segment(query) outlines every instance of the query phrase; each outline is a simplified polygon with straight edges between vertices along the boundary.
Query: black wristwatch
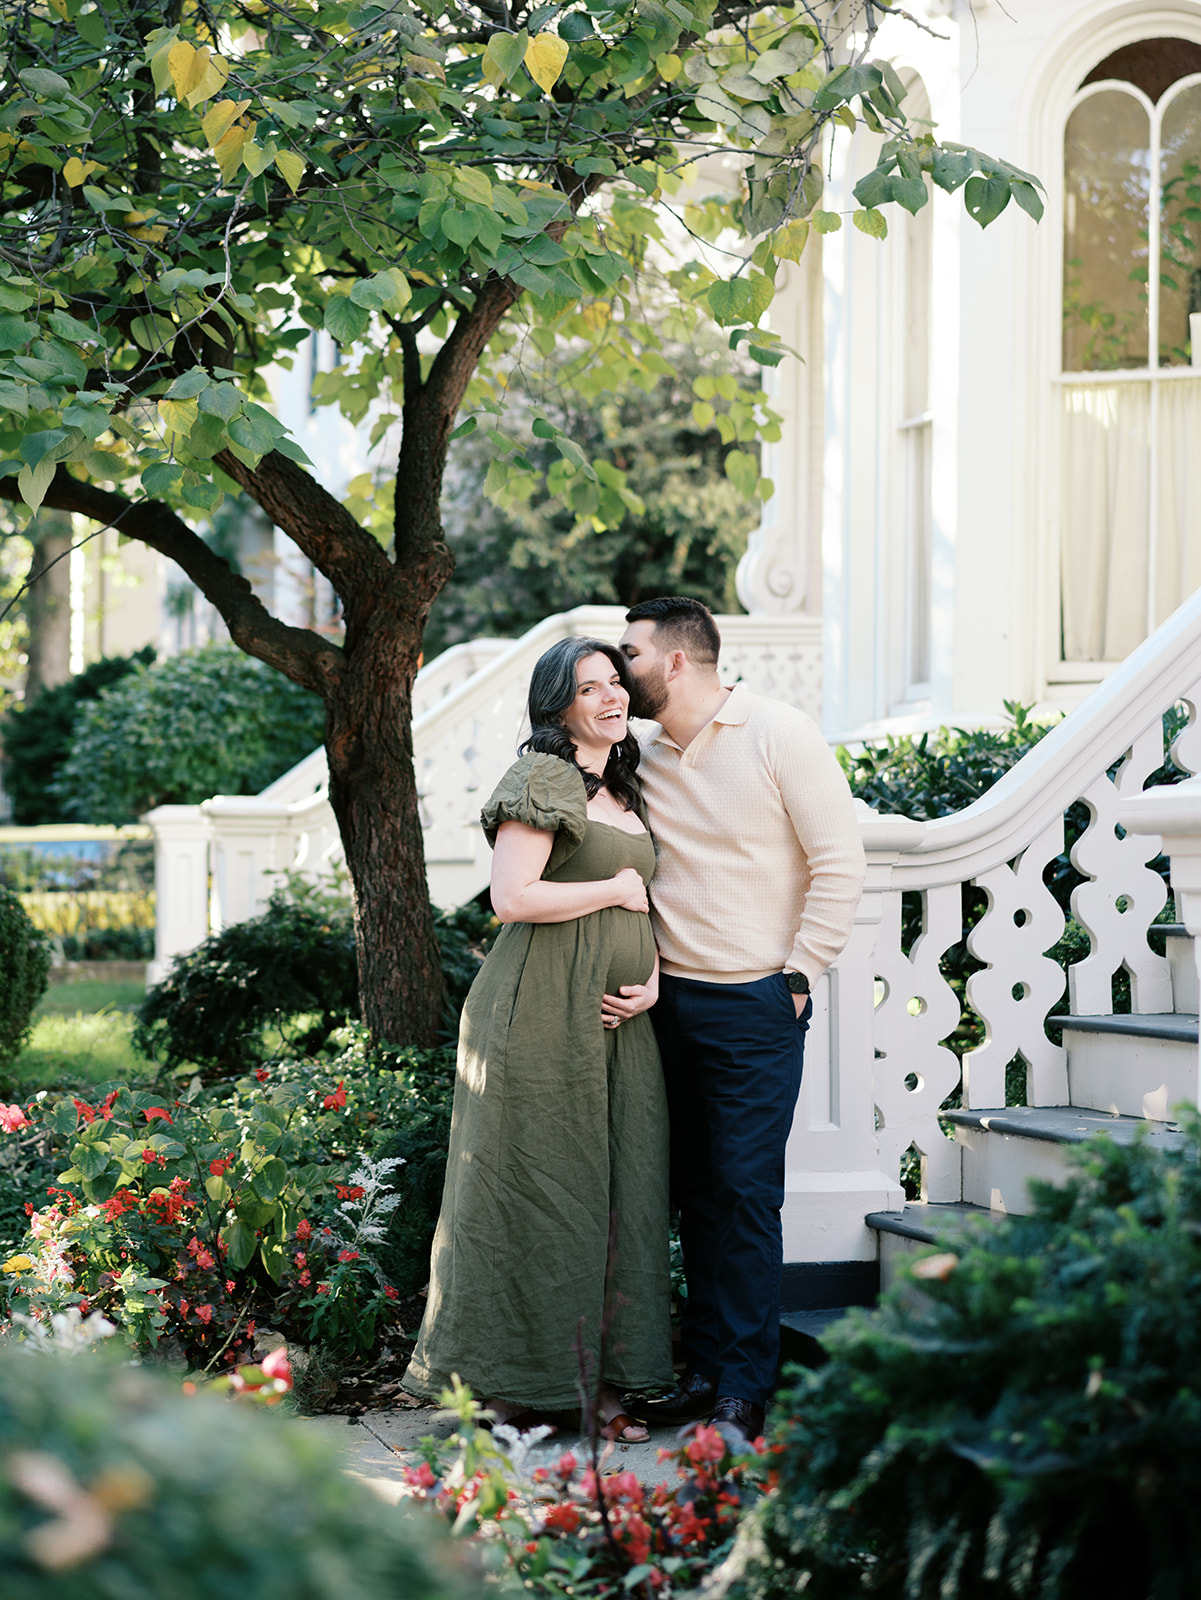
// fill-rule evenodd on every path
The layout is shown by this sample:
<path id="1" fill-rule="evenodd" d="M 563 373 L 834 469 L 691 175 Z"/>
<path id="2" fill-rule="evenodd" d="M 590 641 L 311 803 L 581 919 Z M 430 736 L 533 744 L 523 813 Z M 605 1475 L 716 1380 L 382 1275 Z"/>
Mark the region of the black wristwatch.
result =
<path id="1" fill-rule="evenodd" d="M 810 995 L 810 984 L 808 978 L 803 972 L 795 971 L 784 971 L 783 975 L 788 989 L 793 995 Z"/>

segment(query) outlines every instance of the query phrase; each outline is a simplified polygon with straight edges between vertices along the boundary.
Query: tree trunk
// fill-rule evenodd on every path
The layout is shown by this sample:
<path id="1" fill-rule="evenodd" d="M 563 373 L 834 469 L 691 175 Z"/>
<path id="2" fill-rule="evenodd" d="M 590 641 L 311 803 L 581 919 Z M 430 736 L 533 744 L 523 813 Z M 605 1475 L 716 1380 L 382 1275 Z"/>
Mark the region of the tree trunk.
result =
<path id="1" fill-rule="evenodd" d="M 42 509 L 29 531 L 34 545 L 30 571 L 33 581 L 28 592 L 25 609 L 28 630 L 27 663 L 24 693 L 25 705 L 32 705 L 43 691 L 65 682 L 70 676 L 70 591 L 69 552 L 72 540 L 71 519 L 65 513 Z"/>
<path id="2" fill-rule="evenodd" d="M 336 816 L 355 895 L 355 917 L 362 1015 L 374 1039 L 397 1044 L 433 1045 L 444 1030 L 446 996 L 428 891 L 411 735 L 412 691 L 421 645 L 421 620 L 391 612 L 387 624 L 369 628 L 348 656 L 343 682 L 327 701 L 326 732 L 330 802 Z"/>

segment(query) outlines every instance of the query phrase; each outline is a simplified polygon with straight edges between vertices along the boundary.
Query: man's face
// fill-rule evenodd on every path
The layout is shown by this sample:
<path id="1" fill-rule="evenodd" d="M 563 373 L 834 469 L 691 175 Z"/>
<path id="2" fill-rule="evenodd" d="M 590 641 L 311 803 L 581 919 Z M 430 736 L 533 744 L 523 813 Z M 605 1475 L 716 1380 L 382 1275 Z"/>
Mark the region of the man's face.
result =
<path id="1" fill-rule="evenodd" d="M 669 695 L 666 673 L 666 659 L 664 653 L 657 648 L 654 641 L 656 625 L 652 620 L 640 620 L 629 624 L 618 646 L 628 663 L 632 681 L 632 690 L 629 708 L 630 716 L 656 721 L 667 703 Z"/>

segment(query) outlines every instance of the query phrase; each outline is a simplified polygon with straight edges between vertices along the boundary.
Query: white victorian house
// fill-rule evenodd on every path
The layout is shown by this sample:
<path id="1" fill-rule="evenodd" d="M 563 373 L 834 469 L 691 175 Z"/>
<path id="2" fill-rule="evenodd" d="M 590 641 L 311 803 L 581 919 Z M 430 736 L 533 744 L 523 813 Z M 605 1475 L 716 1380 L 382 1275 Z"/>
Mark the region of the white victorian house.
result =
<path id="1" fill-rule="evenodd" d="M 1100 1127 L 1125 1140 L 1146 1120 L 1170 1143 L 1172 1106 L 1201 1098 L 1193 934 L 1201 929 L 1201 806 L 1190 785 L 1147 799 L 1140 790 L 1164 758 L 1162 714 L 1177 703 L 1201 708 L 1201 166 L 1201 0 L 910 0 L 911 18 L 889 17 L 877 41 L 910 85 L 911 104 L 947 138 L 1001 156 L 1041 178 L 1048 206 L 1038 227 L 1014 205 L 985 232 L 941 191 L 912 218 L 893 209 L 882 245 L 849 227 L 811 242 L 772 306 L 773 326 L 804 356 L 773 375 L 785 433 L 766 469 L 778 488 L 738 572 L 745 616 L 723 619 L 726 672 L 809 709 L 833 740 L 907 728 L 1000 720 L 1007 698 L 1072 712 L 1013 772 L 966 812 L 928 824 L 864 814 L 870 874 L 851 944 L 820 990 L 789 1154 L 786 1300 L 801 1328 L 826 1309 L 869 1296 L 899 1247 L 934 1234 L 948 1214 L 1023 1209 L 1026 1177 L 1059 1175 L 1070 1144 Z M 477 809 L 513 753 L 530 664 L 551 640 L 568 632 L 620 633 L 620 610 L 591 607 L 548 619 L 523 639 L 459 645 L 425 667 L 418 681 L 415 743 L 434 901 L 458 904 L 488 881 Z M 219 925 L 256 913 L 281 867 L 318 871 L 339 851 L 319 751 L 260 796 L 157 811 L 160 965 Z M 1063 812 L 1082 799 L 1092 819 L 1073 856 L 1083 879 L 1072 904 L 1093 949 L 1073 970 L 1062 1044 L 1047 1036 L 1045 1013 L 1065 989 L 1062 969 L 1044 956 L 1065 925 L 1042 872 L 1063 847 Z M 960 1062 L 944 1043 L 960 1014 L 939 959 L 962 935 L 962 886 L 971 884 L 989 898 L 969 945 L 981 967 L 967 988 L 985 1039 Z M 853 183 L 874 164 L 873 136 L 864 128 L 832 148 L 825 208 L 849 213 Z M 314 460 L 354 472 L 357 441 L 280 394 Z M 1166 901 L 1162 878 L 1147 863 L 1170 852 L 1181 922 L 1159 954 L 1146 933 Z M 921 1156 L 922 1202 L 905 1207 L 897 1175 L 906 1152 Z M 1180 767 L 1201 771 L 1201 727 L 1190 722 L 1172 750 Z M 902 894 L 920 896 L 924 932 L 909 949 L 901 941 Z M 1005 1067 L 1025 1064 L 1025 1105 L 1005 1106 Z M 1132 1014 L 1113 1017 L 1112 976 L 1130 974 Z M 962 1106 L 939 1121 L 962 1076 Z"/>

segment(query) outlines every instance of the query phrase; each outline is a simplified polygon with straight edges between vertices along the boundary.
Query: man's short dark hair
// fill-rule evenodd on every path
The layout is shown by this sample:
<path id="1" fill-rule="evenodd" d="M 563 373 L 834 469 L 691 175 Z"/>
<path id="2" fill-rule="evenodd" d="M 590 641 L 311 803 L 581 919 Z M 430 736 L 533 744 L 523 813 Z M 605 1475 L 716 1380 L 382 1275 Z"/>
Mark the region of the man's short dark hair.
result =
<path id="1" fill-rule="evenodd" d="M 655 624 L 655 644 L 663 650 L 682 649 L 692 663 L 700 666 L 716 667 L 721 643 L 720 635 L 709 609 L 699 601 L 686 597 L 671 596 L 649 599 L 636 604 L 625 613 L 627 623 L 649 620 Z"/>

